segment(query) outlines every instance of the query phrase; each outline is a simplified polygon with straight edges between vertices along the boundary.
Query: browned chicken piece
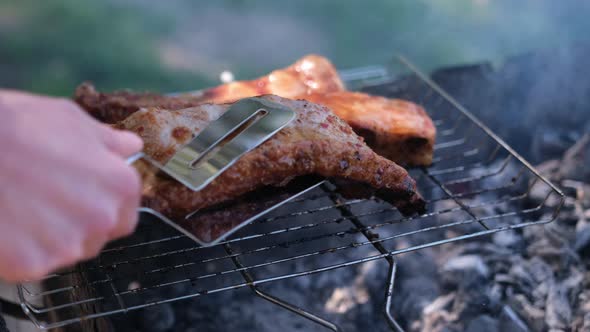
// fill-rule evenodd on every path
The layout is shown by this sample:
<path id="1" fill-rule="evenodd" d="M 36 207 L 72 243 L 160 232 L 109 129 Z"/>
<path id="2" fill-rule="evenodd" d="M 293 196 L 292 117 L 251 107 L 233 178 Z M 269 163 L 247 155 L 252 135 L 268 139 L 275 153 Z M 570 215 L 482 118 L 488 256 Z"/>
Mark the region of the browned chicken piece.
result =
<path id="1" fill-rule="evenodd" d="M 391 99 L 360 93 L 343 91 L 325 94 L 313 94 L 306 97 L 307 100 L 326 106 L 332 110 L 336 115 L 348 123 L 358 135 L 364 137 L 365 141 L 375 152 L 391 160 L 404 165 L 431 165 L 436 132 L 434 124 L 421 106 L 404 100 L 396 99 Z"/>
<path id="2" fill-rule="evenodd" d="M 202 102 L 215 103 L 222 103 L 233 102 L 244 98 L 268 94 L 273 94 L 286 98 L 297 99 L 305 99 L 306 96 L 312 94 L 321 94 L 345 90 L 344 85 L 339 76 L 336 69 L 330 61 L 324 57 L 316 55 L 307 55 L 286 68 L 279 69 L 272 72 L 265 76 L 260 77 L 254 80 L 233 82 L 204 90 L 199 93 Z"/>
<path id="3" fill-rule="evenodd" d="M 111 93 L 100 93 L 89 83 L 84 83 L 78 87 L 75 93 L 75 100 L 94 117 L 106 123 L 116 123 L 143 107 L 154 107 L 175 110 L 191 107 L 205 103 L 223 103 L 232 102 L 244 98 L 267 94 L 273 94 L 288 98 L 303 97 L 312 93 L 325 93 L 344 90 L 344 86 L 336 70 L 329 60 L 317 55 L 307 55 L 288 67 L 274 71 L 267 75 L 254 80 L 229 83 L 192 94 L 186 94 L 174 96 L 165 96 L 154 93 L 134 93 L 127 91 L 119 91 Z"/>
<path id="4" fill-rule="evenodd" d="M 296 111 L 298 117 L 266 142 L 245 155 L 202 190 L 195 192 L 170 178 L 148 171 L 149 167 L 138 165 L 143 178 L 144 187 L 143 196 L 145 205 L 172 217 L 179 218 L 191 212 L 226 202 L 265 186 L 281 186 L 298 176 L 314 174 L 326 177 L 350 180 L 368 185 L 375 189 L 379 195 L 394 204 L 404 215 L 423 211 L 425 203 L 416 190 L 415 182 L 404 169 L 393 162 L 376 154 L 364 142 L 346 123 L 332 113 L 328 108 L 302 100 L 296 101 L 269 95 L 262 98 L 280 103 Z M 163 164 L 184 144 L 188 142 L 210 122 L 216 119 L 228 108 L 230 104 L 220 105 L 206 104 L 192 108 L 174 111 L 153 108 L 140 110 L 121 122 L 118 127 L 136 132 L 144 139 L 144 152 Z"/>
<path id="5" fill-rule="evenodd" d="M 167 96 L 156 93 L 147 92 L 139 93 L 124 90 L 111 93 L 104 93 L 98 92 L 92 84 L 86 82 L 80 85 L 76 90 L 74 98 L 77 103 L 96 119 L 105 123 L 113 124 L 119 122 L 140 109 L 144 107 L 157 107 L 172 110 L 183 109 L 205 103 L 201 98 L 187 95 L 177 96 Z"/>
<path id="6" fill-rule="evenodd" d="M 305 99 L 328 106 L 334 113 L 350 124 L 357 133 L 365 138 L 368 144 L 380 154 L 403 165 L 426 166 L 431 164 L 436 131 L 431 119 L 421 107 L 411 102 L 396 99 L 392 99 L 345 91 L 342 83 L 334 66 L 326 58 L 315 55 L 308 55 L 286 68 L 274 71 L 267 75 L 251 81 L 235 82 L 204 90 L 196 94 L 188 94 L 170 97 L 151 93 L 135 94 L 123 91 L 110 94 L 97 93 L 90 84 L 83 84 L 77 89 L 76 98 L 79 104 L 100 120 L 110 123 L 117 122 L 142 107 L 156 107 L 174 110 L 198 105 L 204 103 L 219 103 L 232 102 L 243 98 L 266 94 L 273 94 L 288 98 Z"/>

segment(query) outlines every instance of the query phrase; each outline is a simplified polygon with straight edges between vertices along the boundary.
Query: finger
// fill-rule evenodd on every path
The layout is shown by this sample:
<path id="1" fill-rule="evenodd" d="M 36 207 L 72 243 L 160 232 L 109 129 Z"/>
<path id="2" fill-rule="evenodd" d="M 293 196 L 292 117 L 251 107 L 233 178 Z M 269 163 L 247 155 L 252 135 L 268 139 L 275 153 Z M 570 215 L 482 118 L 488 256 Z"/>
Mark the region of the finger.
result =
<path id="1" fill-rule="evenodd" d="M 0 264 L 3 268 L 0 269 L 0 279 L 9 282 L 21 282 L 41 279 L 50 272 L 48 261 L 43 249 L 39 247 L 38 243 L 25 234 L 19 234 L 12 237 L 19 238 L 18 242 L 11 246 L 14 249 L 10 252 L 0 252 Z"/>
<path id="2" fill-rule="evenodd" d="M 137 225 L 138 221 L 139 213 L 138 214 L 139 201 L 127 202 L 121 206 L 119 214 L 119 221 L 116 227 L 110 235 L 110 239 L 116 239 L 127 236 L 133 233 Z"/>
<path id="3" fill-rule="evenodd" d="M 105 245 L 108 241 L 108 237 L 103 235 L 95 234 L 90 234 L 86 240 L 84 244 L 84 253 L 82 259 L 87 260 L 97 257 L 100 253 Z"/>
<path id="4" fill-rule="evenodd" d="M 120 198 L 118 208 L 117 223 L 115 229 L 110 233 L 111 239 L 122 237 L 131 234 L 134 230 L 138 220 L 138 214 L 137 210 L 139 206 L 141 196 L 142 186 L 141 180 L 135 168 L 125 164 L 116 173 L 112 175 L 111 180 L 118 197 Z"/>
<path id="5" fill-rule="evenodd" d="M 110 151 L 118 155 L 118 156 L 126 158 L 140 151 L 143 146 L 143 142 L 141 138 L 135 134 L 129 131 L 117 130 L 106 125 L 100 124 L 100 135 L 103 142 Z"/>
<path id="6" fill-rule="evenodd" d="M 138 210 L 140 202 L 141 194 L 141 186 L 139 186 L 136 194 L 132 195 L 128 195 L 127 198 L 122 201 L 119 208 L 118 221 L 116 228 L 112 231 L 110 235 L 111 239 L 115 239 L 129 235 L 134 231 L 137 225 L 138 219 Z M 137 180 L 139 183 L 139 176 Z"/>

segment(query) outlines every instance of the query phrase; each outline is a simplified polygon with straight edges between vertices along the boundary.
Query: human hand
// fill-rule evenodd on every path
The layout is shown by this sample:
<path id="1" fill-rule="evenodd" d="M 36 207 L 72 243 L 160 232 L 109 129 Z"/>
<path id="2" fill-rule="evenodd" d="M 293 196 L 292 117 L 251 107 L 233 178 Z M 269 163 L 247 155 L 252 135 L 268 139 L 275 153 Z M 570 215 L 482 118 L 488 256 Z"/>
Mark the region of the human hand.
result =
<path id="1" fill-rule="evenodd" d="M 0 279 L 15 281 L 37 279 L 56 269 L 96 256 L 107 241 L 130 234 L 135 229 L 141 186 L 139 176 L 133 168 L 126 163 L 125 158 L 141 150 L 143 142 L 135 134 L 116 130 L 95 121 L 70 100 L 40 96 L 0 89 Z"/>

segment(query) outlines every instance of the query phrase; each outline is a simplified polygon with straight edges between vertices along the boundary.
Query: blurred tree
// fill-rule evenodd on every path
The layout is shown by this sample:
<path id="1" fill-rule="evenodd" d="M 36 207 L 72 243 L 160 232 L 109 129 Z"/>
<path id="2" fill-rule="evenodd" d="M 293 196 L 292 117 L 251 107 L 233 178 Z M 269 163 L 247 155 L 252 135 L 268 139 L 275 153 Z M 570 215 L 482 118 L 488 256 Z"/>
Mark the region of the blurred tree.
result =
<path id="1" fill-rule="evenodd" d="M 292 62 L 306 53 L 318 53 L 326 55 L 340 68 L 388 63 L 397 52 L 405 54 L 421 67 L 427 70 L 446 65 L 487 60 L 498 61 L 509 55 L 526 52 L 538 48 L 563 47 L 568 44 L 586 40 L 590 22 L 586 17 L 590 3 L 573 0 L 524 0 L 516 2 L 508 0 L 466 0 L 444 1 L 416 0 L 323 0 L 278 1 L 274 0 L 105 0 L 101 1 L 69 0 L 0 0 L 0 85 L 54 94 L 70 95 L 76 85 L 85 80 L 92 80 L 102 90 L 125 88 L 170 91 L 198 89 L 218 82 L 217 77 L 222 70 L 231 70 L 238 79 L 251 78 Z"/>
<path id="2" fill-rule="evenodd" d="M 174 71 L 162 66 L 158 52 L 158 43 L 169 31 L 171 24 L 165 17 L 154 15 L 137 7 L 99 1 L 55 0 L 49 1 L 24 0 L 1 0 L 0 5 L 0 85 L 53 94 L 70 95 L 77 84 L 85 80 L 91 80 L 102 89 L 128 88 L 172 91 L 176 89 L 192 89 L 213 83 L 194 74 Z"/>

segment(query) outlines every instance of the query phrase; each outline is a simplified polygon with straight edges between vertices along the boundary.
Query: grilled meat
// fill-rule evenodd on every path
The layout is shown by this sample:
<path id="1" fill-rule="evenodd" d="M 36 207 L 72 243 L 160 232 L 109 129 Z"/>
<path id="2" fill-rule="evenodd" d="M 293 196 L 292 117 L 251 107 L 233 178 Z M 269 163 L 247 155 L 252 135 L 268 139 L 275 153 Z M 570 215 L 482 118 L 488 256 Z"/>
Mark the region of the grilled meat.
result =
<path id="1" fill-rule="evenodd" d="M 362 136 L 370 147 L 379 154 L 398 163 L 405 165 L 430 165 L 432 161 L 433 150 L 436 132 L 433 122 L 421 106 L 404 100 L 396 99 L 390 99 L 361 93 L 344 91 L 325 94 L 310 94 L 305 98 L 312 102 L 327 106 L 339 117 L 348 123 L 358 135 Z"/>
<path id="2" fill-rule="evenodd" d="M 119 122 L 140 109 L 144 107 L 155 107 L 172 110 L 182 109 L 196 106 L 204 103 L 202 98 L 189 95 L 175 96 L 167 96 L 150 92 L 138 93 L 125 90 L 108 93 L 99 93 L 92 84 L 85 82 L 76 89 L 74 100 L 92 116 L 102 122 L 112 124 Z"/>
<path id="3" fill-rule="evenodd" d="M 154 93 L 134 93 L 127 91 L 119 91 L 111 93 L 100 93 L 89 83 L 84 83 L 77 88 L 74 99 L 93 116 L 99 120 L 108 123 L 116 123 L 143 107 L 155 107 L 172 110 L 176 110 L 191 107 L 205 103 L 223 103 L 232 102 L 244 98 L 267 94 L 273 94 L 288 98 L 301 97 L 313 93 L 325 93 L 344 90 L 344 86 L 332 64 L 326 58 L 315 55 L 309 55 L 302 58 L 290 66 L 273 72 L 256 80 L 235 82 L 208 89 L 192 94 L 186 94 L 174 96 L 165 96 Z"/>
<path id="4" fill-rule="evenodd" d="M 282 186 L 295 177 L 310 174 L 346 179 L 370 185 L 404 213 L 409 214 L 423 211 L 424 201 L 416 191 L 415 183 L 404 169 L 393 162 L 376 154 L 352 130 L 346 123 L 332 113 L 328 108 L 302 100 L 295 101 L 269 95 L 262 97 L 296 110 L 297 118 L 267 141 L 241 158 L 201 191 L 195 192 L 174 180 L 154 173 L 145 165 L 138 166 L 144 182 L 144 204 L 173 217 L 181 217 L 193 211 L 223 203 L 265 186 Z M 136 132 L 144 139 L 144 152 L 163 164 L 183 145 L 210 122 L 216 119 L 228 108 L 229 104 L 221 105 L 206 104 L 197 107 L 173 111 L 154 108 L 140 110 L 119 123 L 118 127 Z"/>
<path id="5" fill-rule="evenodd" d="M 166 96 L 150 93 L 141 93 L 135 94 L 125 91 L 108 94 L 99 93 L 90 84 L 83 84 L 76 91 L 76 101 L 94 116 L 104 122 L 113 123 L 123 119 L 142 107 L 155 107 L 174 110 L 195 106 L 204 103 L 219 103 L 232 102 L 243 98 L 266 94 L 274 94 L 287 98 L 305 99 L 328 106 L 337 115 L 350 124 L 357 133 L 365 138 L 368 144 L 380 154 L 400 164 L 420 166 L 430 164 L 432 160 L 433 148 L 436 132 L 431 119 L 420 106 L 410 102 L 344 91 L 344 86 L 332 64 L 325 58 L 315 55 L 308 55 L 286 68 L 274 71 L 267 75 L 251 81 L 234 82 L 205 90 L 195 94 L 188 94 L 177 96 Z"/>
<path id="6" fill-rule="evenodd" d="M 250 81 L 240 81 L 229 83 L 208 89 L 204 90 L 199 94 L 202 102 L 215 103 L 222 103 L 233 102 L 244 98 L 268 94 L 274 94 L 285 98 L 298 99 L 305 99 L 306 96 L 312 94 L 321 94 L 339 91 L 344 91 L 345 87 L 332 63 L 326 58 L 316 55 L 307 55 L 286 68 L 273 71 L 267 75 Z"/>

